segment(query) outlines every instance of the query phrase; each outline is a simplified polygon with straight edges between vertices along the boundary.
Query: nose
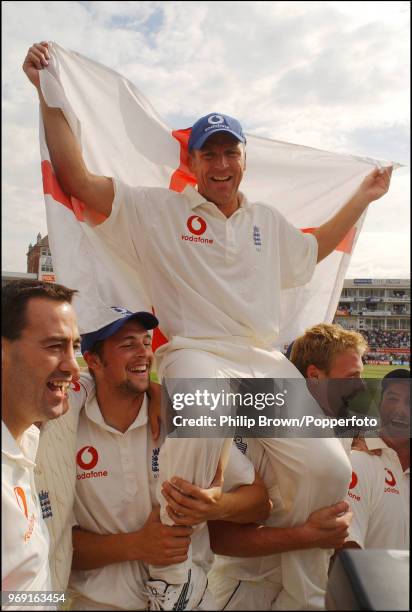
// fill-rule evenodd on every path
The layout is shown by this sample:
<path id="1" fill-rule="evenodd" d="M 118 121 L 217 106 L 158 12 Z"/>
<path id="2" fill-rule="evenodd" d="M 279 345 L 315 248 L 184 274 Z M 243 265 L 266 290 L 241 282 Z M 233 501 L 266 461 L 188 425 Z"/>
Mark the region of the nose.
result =
<path id="1" fill-rule="evenodd" d="M 65 352 L 62 361 L 60 365 L 61 370 L 70 374 L 74 377 L 77 377 L 80 373 L 80 368 L 78 364 L 73 346 L 69 346 Z"/>
<path id="2" fill-rule="evenodd" d="M 147 342 L 146 338 L 141 338 L 136 345 L 136 349 L 135 350 L 136 356 L 141 357 L 143 357 L 151 361 L 153 356 L 153 353 L 151 344 L 147 344 Z"/>
<path id="3" fill-rule="evenodd" d="M 217 169 L 224 169 L 228 167 L 229 165 L 229 161 L 227 157 L 223 152 L 222 154 L 218 154 L 215 159 L 215 165 Z"/>

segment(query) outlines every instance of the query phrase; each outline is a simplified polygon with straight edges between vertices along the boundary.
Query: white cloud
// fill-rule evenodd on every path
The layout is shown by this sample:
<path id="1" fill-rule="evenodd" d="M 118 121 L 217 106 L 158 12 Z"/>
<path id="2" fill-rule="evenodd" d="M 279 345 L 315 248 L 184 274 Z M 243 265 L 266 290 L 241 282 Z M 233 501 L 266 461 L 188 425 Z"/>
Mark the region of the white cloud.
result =
<path id="1" fill-rule="evenodd" d="M 325 149 L 409 163 L 409 2 L 187 2 L 3 2 L 3 77 L 4 154 L 3 269 L 24 270 L 27 244 L 47 229 L 42 203 L 37 137 L 38 113 L 35 92 L 20 69 L 27 50 L 34 41 L 50 39 L 114 68 L 135 83 L 172 127 L 188 127 L 197 116 L 213 110 L 234 114 L 243 122 L 246 132 Z M 351 266 L 370 265 L 371 271 L 399 269 L 400 276 L 408 273 L 405 256 L 408 243 L 409 211 L 408 168 L 395 175 L 389 194 L 370 211 Z M 381 230 L 387 237 L 372 254 L 373 238 L 365 238 Z"/>

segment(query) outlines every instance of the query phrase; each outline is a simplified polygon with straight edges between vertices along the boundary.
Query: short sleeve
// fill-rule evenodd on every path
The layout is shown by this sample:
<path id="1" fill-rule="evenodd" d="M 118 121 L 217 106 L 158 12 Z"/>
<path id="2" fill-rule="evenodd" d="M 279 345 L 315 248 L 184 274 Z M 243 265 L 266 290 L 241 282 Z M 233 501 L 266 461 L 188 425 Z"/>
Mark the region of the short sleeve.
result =
<path id="1" fill-rule="evenodd" d="M 314 272 L 317 261 L 318 249 L 318 244 L 316 238 L 311 234 L 302 232 L 287 221 L 283 216 L 279 214 L 279 225 L 278 229 L 280 260 L 281 288 L 288 289 L 304 285 L 310 281 Z"/>
<path id="2" fill-rule="evenodd" d="M 95 393 L 95 386 L 94 381 L 91 375 L 85 372 L 82 372 L 79 379 L 72 381 L 68 394 L 69 410 L 73 413 L 73 417 L 76 422 L 76 430 L 77 428 L 78 416 L 88 397 Z"/>
<path id="3" fill-rule="evenodd" d="M 232 444 L 228 461 L 224 474 L 224 484 L 223 488 L 224 492 L 227 492 L 237 488 L 240 486 L 253 484 L 255 480 L 255 470 L 253 465 L 246 456 L 244 456 L 234 444 Z"/>
<path id="4" fill-rule="evenodd" d="M 346 500 L 348 502 L 353 513 L 353 518 L 349 528 L 349 535 L 346 541 L 352 541 L 357 543 L 360 547 L 364 548 L 367 537 L 369 522 L 372 510 L 371 495 L 371 489 L 372 485 L 370 472 L 368 465 L 370 457 L 366 453 L 359 451 L 351 451 L 350 458 L 352 465 L 352 477 Z"/>
<path id="5" fill-rule="evenodd" d="M 145 227 L 143 210 L 149 210 L 147 199 L 147 189 L 139 187 L 133 187 L 113 178 L 114 197 L 111 214 L 103 223 L 92 228 L 99 237 L 116 249 L 120 256 L 133 264 L 136 258 L 141 260 L 145 236 Z"/>

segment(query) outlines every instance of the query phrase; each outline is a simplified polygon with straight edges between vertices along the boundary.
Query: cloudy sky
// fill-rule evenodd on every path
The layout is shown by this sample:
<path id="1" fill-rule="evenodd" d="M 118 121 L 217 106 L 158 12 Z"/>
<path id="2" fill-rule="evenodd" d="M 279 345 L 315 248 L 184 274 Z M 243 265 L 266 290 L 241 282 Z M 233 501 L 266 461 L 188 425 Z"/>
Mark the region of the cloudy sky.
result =
<path id="1" fill-rule="evenodd" d="M 34 41 L 53 40 L 113 68 L 135 83 L 172 128 L 188 127 L 198 116 L 217 109 L 239 118 L 248 133 L 334 151 L 400 162 L 406 166 L 394 173 L 390 191 L 384 198 L 372 204 L 350 265 L 348 277 L 409 277 L 410 150 L 409 146 L 410 44 L 410 2 L 258 2 L 191 1 L 146 2 L 2 2 L 3 30 L 3 271 L 26 271 L 26 249 L 40 231 L 43 237 L 47 232 L 41 184 L 38 139 L 38 107 L 35 91 L 20 69 L 28 48 Z"/>

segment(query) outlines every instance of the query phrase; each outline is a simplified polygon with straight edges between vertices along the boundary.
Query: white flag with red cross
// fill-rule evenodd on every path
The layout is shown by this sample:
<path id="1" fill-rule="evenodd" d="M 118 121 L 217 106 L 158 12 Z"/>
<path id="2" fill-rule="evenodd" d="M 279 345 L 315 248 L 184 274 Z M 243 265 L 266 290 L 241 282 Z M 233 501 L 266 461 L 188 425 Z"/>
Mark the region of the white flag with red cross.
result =
<path id="1" fill-rule="evenodd" d="M 94 174 L 115 177 L 132 186 L 166 187 L 181 192 L 187 183 L 197 184 L 187 165 L 187 144 L 191 129 L 172 130 L 161 119 L 150 104 L 132 83 L 116 72 L 77 53 L 65 49 L 55 43 L 49 43 L 50 60 L 48 67 L 40 72 L 41 86 L 47 105 L 62 109 L 80 145 L 87 168 Z M 143 287 L 140 262 L 125 261 L 109 246 L 101 241 L 84 221 L 84 203 L 64 194 L 54 173 L 41 124 L 40 137 L 43 182 L 46 205 L 49 240 L 57 281 L 79 291 L 75 304 L 81 333 L 93 331 L 114 320 L 110 306 L 123 306 L 132 311 L 153 309 Z M 241 189 L 250 201 L 260 201 L 276 207 L 291 223 L 305 232 L 309 232 L 333 216 L 355 191 L 363 179 L 376 165 L 387 166 L 389 162 L 338 154 L 246 134 L 248 163 Z M 308 327 L 320 322 L 331 322 L 335 313 L 347 268 L 363 222 L 362 217 L 333 253 L 319 263 L 311 281 L 303 287 L 283 291 L 281 330 L 276 347 L 281 349 Z M 154 348 L 167 340 L 162 336 L 161 328 L 155 332 Z"/>

